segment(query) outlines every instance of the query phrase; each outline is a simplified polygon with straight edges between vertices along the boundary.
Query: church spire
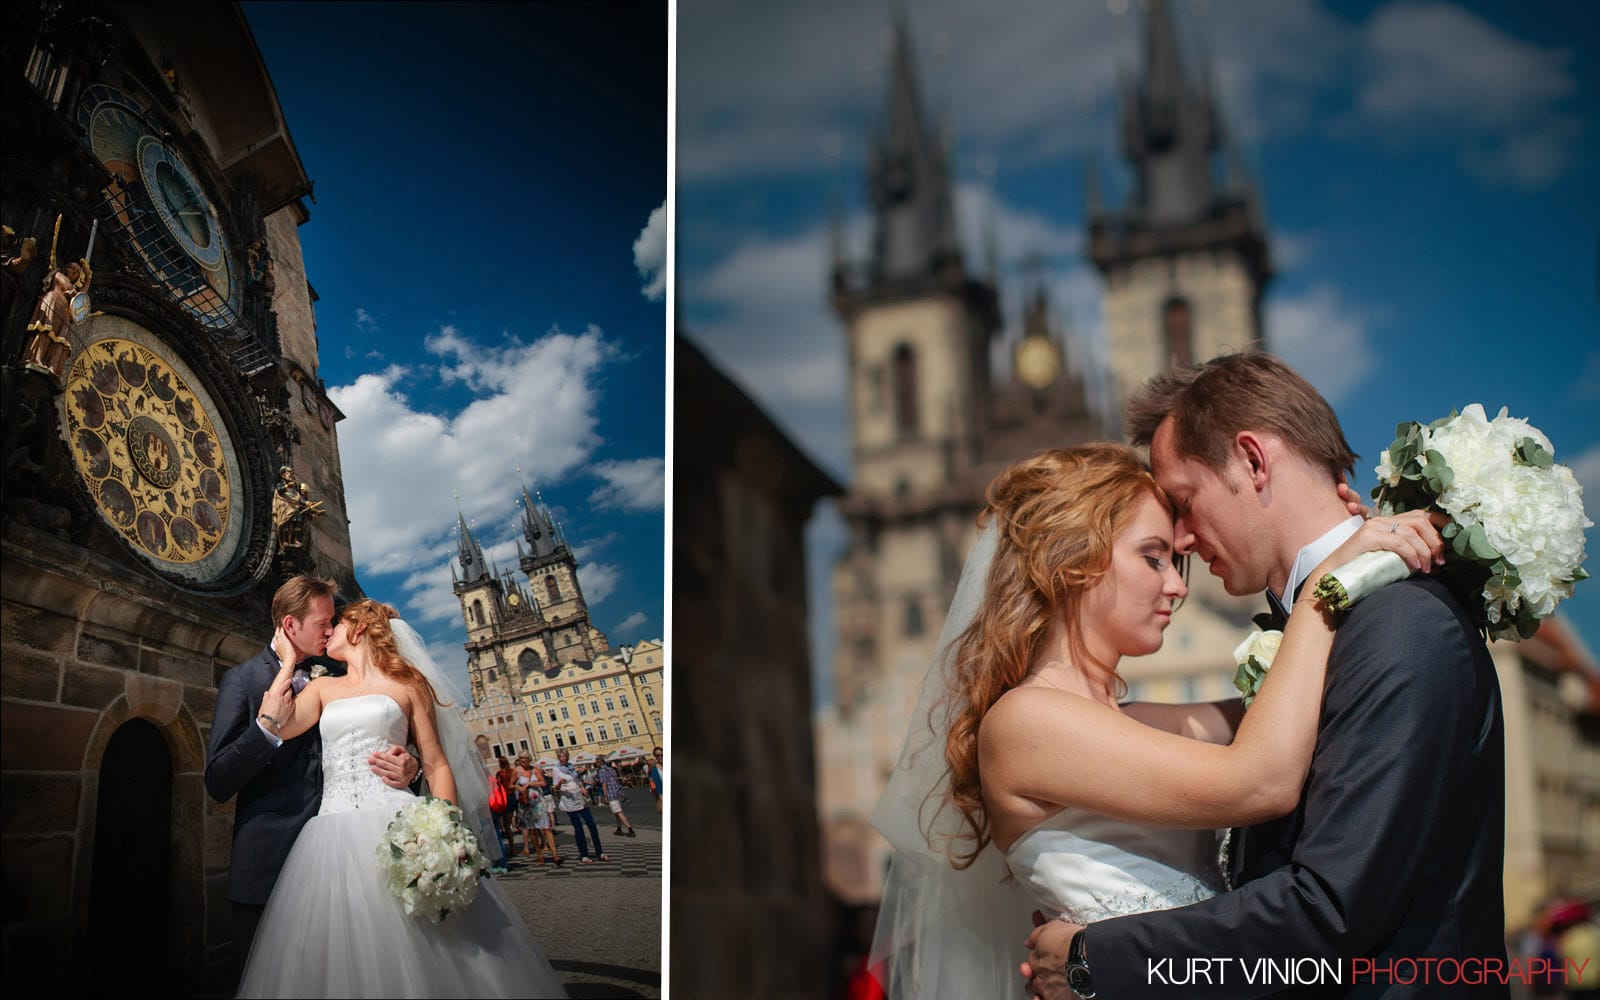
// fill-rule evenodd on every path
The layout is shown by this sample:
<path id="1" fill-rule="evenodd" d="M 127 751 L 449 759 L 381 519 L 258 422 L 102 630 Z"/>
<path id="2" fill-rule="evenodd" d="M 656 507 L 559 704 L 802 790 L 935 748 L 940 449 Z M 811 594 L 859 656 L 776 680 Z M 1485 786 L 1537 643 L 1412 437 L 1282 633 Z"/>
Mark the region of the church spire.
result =
<path id="1" fill-rule="evenodd" d="M 526 485 L 521 479 L 522 472 L 519 466 L 518 472 L 521 489 L 520 505 L 522 509 L 521 527 L 529 548 L 526 558 L 538 559 L 554 554 L 566 544 L 555 525 L 548 509 L 537 492 L 531 498 Z M 523 556 L 519 545 L 519 557 Z"/>
<path id="2" fill-rule="evenodd" d="M 1208 86 L 1192 86 L 1185 73 L 1176 32 L 1165 0 L 1152 0 L 1145 23 L 1142 75 L 1135 85 L 1124 88 L 1122 114 L 1123 146 L 1136 172 L 1137 184 L 1133 214 L 1140 223 L 1161 225 L 1194 221 L 1210 211 L 1217 193 L 1212 185 L 1210 158 L 1219 145 L 1219 127 Z"/>
<path id="3" fill-rule="evenodd" d="M 480 545 L 474 537 L 460 508 L 459 497 L 457 495 L 458 517 L 458 556 L 461 567 L 461 583 L 472 583 L 488 577 L 489 573 Z"/>
<path id="4" fill-rule="evenodd" d="M 876 283 L 939 273 L 953 260 L 959 267 L 960 259 L 949 173 L 947 144 L 923 116 L 921 95 L 917 83 L 909 33 L 903 13 L 897 12 L 892 32 L 887 116 L 871 152 L 870 193 L 877 217 L 870 274 Z"/>

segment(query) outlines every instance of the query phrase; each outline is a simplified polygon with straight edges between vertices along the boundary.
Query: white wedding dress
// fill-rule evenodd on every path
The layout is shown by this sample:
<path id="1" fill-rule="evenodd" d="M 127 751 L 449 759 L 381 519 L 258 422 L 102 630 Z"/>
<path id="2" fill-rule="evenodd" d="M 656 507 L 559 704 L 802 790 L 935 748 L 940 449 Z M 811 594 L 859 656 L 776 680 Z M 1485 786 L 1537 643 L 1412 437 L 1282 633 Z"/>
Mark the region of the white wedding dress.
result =
<path id="1" fill-rule="evenodd" d="M 567 996 L 558 976 L 536 947 L 529 932 L 502 889 L 491 880 L 482 881 L 473 905 L 436 925 L 423 916 L 408 916 L 380 873 L 374 850 L 391 819 L 414 797 L 410 791 L 391 788 L 369 770 L 366 758 L 377 749 L 407 743 L 408 721 L 401 707 L 387 695 L 373 694 L 335 700 L 326 706 L 320 720 L 324 782 L 321 809 L 302 829 L 286 861 L 260 923 L 240 986 L 240 997 L 480 997 Z"/>
<path id="2" fill-rule="evenodd" d="M 950 850 L 971 848 L 970 829 L 950 803 L 944 749 L 950 705 L 945 697 L 954 647 L 981 604 L 997 543 L 992 523 L 982 530 L 968 558 L 918 701 L 902 755 L 873 814 L 873 824 L 894 847 L 869 961 L 888 986 L 891 1000 L 929 1000 L 951 998 L 1024 998 L 1025 990 L 1019 971 L 1034 909 L 1081 925 L 1118 916 L 1181 906 L 1209 898 L 1222 888 L 1214 831 L 1161 828 L 1110 818 L 1077 808 L 1065 808 L 1024 833 L 1004 855 L 991 842 L 965 869 L 952 866 Z"/>
<path id="3" fill-rule="evenodd" d="M 1174 908 L 1208 899 L 1222 889 L 1216 862 L 1216 840 L 1213 831 L 1160 828 L 1107 817 L 1069 806 L 1019 836 L 1005 856 L 1007 866 L 1045 914 L 1081 925 L 1122 915 Z"/>

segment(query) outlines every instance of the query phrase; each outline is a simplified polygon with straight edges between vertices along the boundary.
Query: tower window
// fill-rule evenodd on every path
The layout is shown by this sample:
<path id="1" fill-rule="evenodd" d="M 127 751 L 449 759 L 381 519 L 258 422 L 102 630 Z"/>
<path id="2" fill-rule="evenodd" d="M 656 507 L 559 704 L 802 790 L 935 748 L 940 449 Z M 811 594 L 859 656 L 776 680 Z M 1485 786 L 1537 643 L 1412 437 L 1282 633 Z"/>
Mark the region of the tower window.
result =
<path id="1" fill-rule="evenodd" d="M 555 575 L 547 575 L 544 582 L 550 603 L 559 603 L 561 599 L 560 591 Z"/>
<path id="2" fill-rule="evenodd" d="M 905 607 L 904 624 L 904 635 L 909 636 L 921 636 L 925 630 L 924 620 L 921 606 L 915 597 L 907 599 Z"/>
<path id="3" fill-rule="evenodd" d="M 481 600 L 474 600 L 473 605 L 474 623 L 480 625 L 484 624 L 484 618 Z"/>
<path id="4" fill-rule="evenodd" d="M 916 436 L 919 426 L 916 357 L 910 345 L 902 343 L 895 349 L 892 362 L 894 397 L 894 416 L 897 435 L 903 438 Z"/>
<path id="5" fill-rule="evenodd" d="M 1170 366 L 1176 368 L 1186 367 L 1194 363 L 1192 308 L 1188 300 L 1180 296 L 1171 296 L 1162 306 L 1161 320 L 1163 339 Z"/>
<path id="6" fill-rule="evenodd" d="M 496 680 L 496 671 L 492 668 L 487 671 L 487 677 L 488 681 L 493 682 Z"/>

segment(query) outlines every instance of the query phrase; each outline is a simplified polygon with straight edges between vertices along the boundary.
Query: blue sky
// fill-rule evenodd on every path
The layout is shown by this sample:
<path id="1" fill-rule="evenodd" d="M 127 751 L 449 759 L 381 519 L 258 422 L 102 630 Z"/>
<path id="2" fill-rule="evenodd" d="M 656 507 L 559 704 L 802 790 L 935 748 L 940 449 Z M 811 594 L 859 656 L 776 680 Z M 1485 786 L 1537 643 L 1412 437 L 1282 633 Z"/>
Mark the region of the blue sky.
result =
<path id="1" fill-rule="evenodd" d="M 1360 460 L 1357 485 L 1369 491 L 1377 458 L 1401 420 L 1429 420 L 1474 400 L 1527 418 L 1547 432 L 1586 488 L 1590 519 L 1600 520 L 1600 230 L 1600 4 L 1571 0 L 1538 3 L 1290 0 L 1174 1 L 1191 73 L 1201 48 L 1210 53 L 1224 116 L 1263 195 L 1278 274 L 1264 301 L 1269 345 L 1299 367 L 1332 400 Z M 863 255 L 869 230 L 864 166 L 869 135 L 886 102 L 888 5 L 828 0 L 750 11 L 730 0 L 680 0 L 677 280 L 685 329 L 827 469 L 850 480 L 843 331 L 825 303 L 829 197 L 839 198 L 853 255 Z M 1085 162 L 1098 163 L 1109 201 L 1120 202 L 1128 187 L 1113 133 L 1118 74 L 1137 65 L 1140 0 L 1083 0 L 1069 4 L 905 2 L 926 109 L 948 121 L 954 137 L 958 211 L 969 262 L 982 262 L 983 219 L 996 218 L 1007 329 L 995 365 L 1008 369 L 1006 346 L 1018 333 L 1025 258 L 1042 255 L 1046 282 L 1080 358 L 1101 354 L 1100 279 L 1083 255 Z M 831 645 L 827 571 L 844 538 L 839 519 L 825 507 L 809 533 L 817 697 L 828 697 Z M 1563 609 L 1591 650 L 1600 647 L 1600 587 L 1589 581 Z"/>
<path id="2" fill-rule="evenodd" d="M 568 5 L 245 3 L 245 9 L 316 194 L 310 222 L 300 228 L 309 279 L 316 291 L 321 376 L 346 417 L 338 429 L 358 579 L 368 594 L 396 603 L 465 686 L 465 631 L 450 583 L 458 502 L 491 558 L 514 570 L 519 465 L 530 491 L 540 490 L 581 560 L 579 573 L 595 622 L 616 645 L 663 636 L 665 397 L 666 4 Z"/>

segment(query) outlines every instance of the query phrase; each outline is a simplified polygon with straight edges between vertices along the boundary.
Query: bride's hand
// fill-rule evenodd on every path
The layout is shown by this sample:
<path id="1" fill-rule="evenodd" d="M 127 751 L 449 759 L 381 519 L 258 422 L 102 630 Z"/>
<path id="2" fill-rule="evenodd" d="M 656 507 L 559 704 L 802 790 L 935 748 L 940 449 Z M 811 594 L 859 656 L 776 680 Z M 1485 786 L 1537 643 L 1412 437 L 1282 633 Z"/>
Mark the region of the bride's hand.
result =
<path id="1" fill-rule="evenodd" d="M 1337 569 L 1364 552 L 1391 551 L 1399 555 L 1414 572 L 1430 573 L 1433 567 L 1444 563 L 1444 542 L 1437 529 L 1450 522 L 1446 515 L 1436 512 L 1413 511 L 1368 519 L 1357 531 L 1322 562 L 1307 579 L 1314 583 L 1325 573 Z"/>
<path id="2" fill-rule="evenodd" d="M 291 674 L 297 662 L 296 651 L 292 643 L 287 637 L 280 626 L 274 633 L 271 644 L 275 654 L 283 668 L 287 669 Z"/>
<path id="3" fill-rule="evenodd" d="M 1359 494 L 1350 486 L 1341 472 L 1336 489 L 1339 497 L 1346 505 L 1348 512 L 1352 515 L 1358 515 L 1364 518 L 1371 518 L 1374 509 L 1364 504 Z"/>

